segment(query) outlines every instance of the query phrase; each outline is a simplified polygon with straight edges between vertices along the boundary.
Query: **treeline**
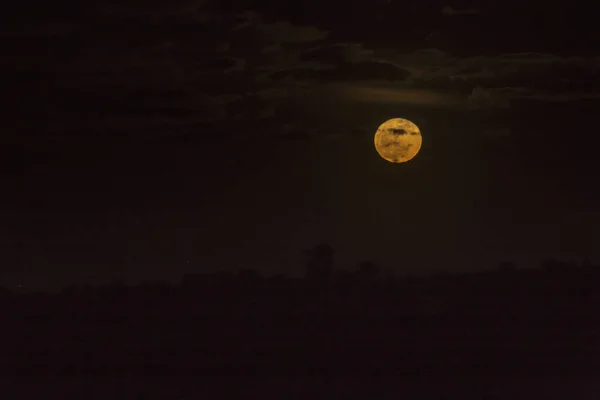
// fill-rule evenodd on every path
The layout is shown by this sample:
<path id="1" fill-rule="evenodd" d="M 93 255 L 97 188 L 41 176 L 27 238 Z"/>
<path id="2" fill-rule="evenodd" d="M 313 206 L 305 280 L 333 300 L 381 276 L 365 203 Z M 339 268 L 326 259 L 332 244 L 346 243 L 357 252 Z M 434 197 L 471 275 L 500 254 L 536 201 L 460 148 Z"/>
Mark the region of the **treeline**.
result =
<path id="1" fill-rule="evenodd" d="M 225 273 L 186 275 L 179 284 L 149 283 L 132 286 L 118 284 L 67 288 L 57 294 L 0 292 L 0 314 L 3 338 L 1 346 L 0 365 L 4 374 L 19 376 L 68 376 L 72 378 L 90 376 L 194 376 L 208 387 L 223 378 L 232 381 L 263 377 L 317 377 L 331 382 L 355 376 L 442 379 L 488 379 L 511 376 L 596 376 L 600 371 L 600 268 L 591 264 L 580 265 L 549 261 L 535 269 L 517 269 L 506 263 L 494 271 L 456 274 L 440 273 L 425 277 L 393 277 L 371 262 L 360 263 L 356 271 L 344 272 L 333 269 L 333 250 L 321 245 L 309 253 L 305 278 L 289 278 L 281 275 L 266 277 L 247 269 L 235 274 Z"/>

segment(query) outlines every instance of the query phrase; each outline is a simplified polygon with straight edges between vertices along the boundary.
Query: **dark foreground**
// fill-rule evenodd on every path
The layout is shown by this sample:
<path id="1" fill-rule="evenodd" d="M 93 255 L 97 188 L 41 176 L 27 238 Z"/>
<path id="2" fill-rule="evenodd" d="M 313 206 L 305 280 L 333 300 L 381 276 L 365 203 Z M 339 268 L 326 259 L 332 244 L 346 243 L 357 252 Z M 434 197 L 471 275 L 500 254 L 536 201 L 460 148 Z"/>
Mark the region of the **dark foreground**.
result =
<path id="1" fill-rule="evenodd" d="M 323 280 L 298 280 L 279 277 L 265 279 L 253 274 L 188 276 L 179 285 L 155 284 L 69 289 L 54 295 L 0 293 L 2 337 L 0 354 L 2 398 L 153 399 L 227 399 L 231 398 L 336 399 L 597 399 L 600 394 L 600 273 L 596 267 L 526 271 L 503 270 L 492 273 L 396 280 L 350 275 Z"/>

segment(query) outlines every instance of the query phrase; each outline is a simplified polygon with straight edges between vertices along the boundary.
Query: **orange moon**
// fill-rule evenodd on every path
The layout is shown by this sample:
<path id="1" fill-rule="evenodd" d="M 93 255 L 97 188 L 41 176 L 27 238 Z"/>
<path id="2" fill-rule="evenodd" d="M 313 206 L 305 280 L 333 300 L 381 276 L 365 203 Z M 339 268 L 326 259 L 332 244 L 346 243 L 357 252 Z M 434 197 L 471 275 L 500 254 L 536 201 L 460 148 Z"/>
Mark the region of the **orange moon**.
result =
<path id="1" fill-rule="evenodd" d="M 387 121 L 380 125 L 375 134 L 374 139 L 375 149 L 383 159 L 393 163 L 401 163 L 406 162 L 414 158 L 420 150 L 422 143 L 422 135 L 417 125 L 410 121 L 402 118 L 395 118 Z"/>

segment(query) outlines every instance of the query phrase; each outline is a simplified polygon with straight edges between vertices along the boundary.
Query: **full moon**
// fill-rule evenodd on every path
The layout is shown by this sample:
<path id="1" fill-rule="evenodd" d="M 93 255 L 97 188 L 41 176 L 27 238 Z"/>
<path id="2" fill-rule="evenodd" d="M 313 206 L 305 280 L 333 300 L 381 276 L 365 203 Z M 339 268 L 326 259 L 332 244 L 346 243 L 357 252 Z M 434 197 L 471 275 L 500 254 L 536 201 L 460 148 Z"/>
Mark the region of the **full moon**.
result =
<path id="1" fill-rule="evenodd" d="M 411 121 L 401 118 L 395 118 L 387 121 L 380 125 L 375 134 L 374 139 L 374 144 L 377 151 L 382 158 L 393 163 L 399 163 L 406 162 L 415 157 L 421 148 L 422 138 L 419 128 Z"/>

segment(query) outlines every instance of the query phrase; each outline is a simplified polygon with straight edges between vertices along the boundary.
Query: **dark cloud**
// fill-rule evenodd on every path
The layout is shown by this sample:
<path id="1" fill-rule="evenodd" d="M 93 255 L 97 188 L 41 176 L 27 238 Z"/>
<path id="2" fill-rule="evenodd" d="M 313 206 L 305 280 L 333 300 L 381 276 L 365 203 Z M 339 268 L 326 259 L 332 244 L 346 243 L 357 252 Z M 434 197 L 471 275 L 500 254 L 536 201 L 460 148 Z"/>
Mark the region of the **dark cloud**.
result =
<path id="1" fill-rule="evenodd" d="M 404 135 L 408 133 L 406 130 L 398 128 L 390 128 L 388 131 L 393 134 L 396 135 Z"/>
<path id="2" fill-rule="evenodd" d="M 305 80 L 317 83 L 352 82 L 355 81 L 367 81 L 371 80 L 397 82 L 405 81 L 411 74 L 407 71 L 399 68 L 394 65 L 382 62 L 358 62 L 356 63 L 345 63 L 340 65 L 328 67 L 310 68 L 305 67 L 292 69 L 285 71 L 279 71 L 271 76 L 276 79 L 288 79 Z"/>
<path id="3" fill-rule="evenodd" d="M 376 58 L 374 51 L 356 43 L 332 43 L 311 49 L 303 53 L 298 59 L 306 66 L 295 71 L 288 71 L 291 76 L 302 79 L 311 79 L 320 82 L 341 82 L 346 81 L 350 82 L 366 80 L 374 80 L 396 82 L 404 81 L 409 78 L 410 72 L 384 59 Z"/>
<path id="4" fill-rule="evenodd" d="M 156 0 L 127 0 L 123 1 L 110 1 L 100 3 L 96 6 L 98 10 L 104 13 L 116 15 L 135 15 L 158 16 L 181 15 L 188 15 L 197 13 L 200 9 L 206 5 L 207 0 L 176 0 L 172 1 Z"/>
<path id="5" fill-rule="evenodd" d="M 259 12 L 251 11 L 236 14 L 234 18 L 235 23 L 231 30 L 235 32 L 241 32 L 245 34 L 249 34 L 254 41 L 263 45 L 270 43 L 301 44 L 310 43 L 322 40 L 328 36 L 328 31 L 320 29 L 316 26 L 304 25 L 294 25 L 287 21 L 266 22 Z"/>
<path id="6" fill-rule="evenodd" d="M 444 7 L 443 7 L 441 11 L 442 14 L 449 17 L 461 15 L 474 15 L 481 14 L 481 11 L 477 9 L 472 8 L 460 9 L 456 9 L 449 5 L 448 5 Z"/>
<path id="7" fill-rule="evenodd" d="M 561 57 L 556 55 L 532 53 L 504 54 L 492 56 L 480 56 L 460 57 L 435 49 L 426 49 L 410 53 L 386 55 L 389 60 L 412 72 L 414 77 L 422 82 L 443 80 L 459 82 L 466 81 L 478 84 L 484 81 L 502 80 L 507 87 L 507 81 L 522 81 L 534 79 L 538 82 L 547 81 L 551 77 L 572 76 L 583 73 L 587 75 L 595 74 L 597 68 L 593 59 L 569 57 Z"/>
<path id="8" fill-rule="evenodd" d="M 224 57 L 209 57 L 195 61 L 192 65 L 202 72 L 210 73 L 217 72 L 222 72 L 235 67 L 238 65 L 238 61 L 234 58 Z"/>
<path id="9" fill-rule="evenodd" d="M 462 108 L 466 99 L 459 93 L 446 92 L 427 88 L 421 88 L 415 87 L 409 82 L 394 83 L 378 82 L 372 82 L 347 82 L 330 85 L 330 91 L 334 92 L 339 101 L 354 103 L 359 103 L 385 105 L 409 105 L 421 107 L 450 108 Z"/>
<path id="10" fill-rule="evenodd" d="M 370 80 L 393 81 L 404 81 L 410 76 L 409 72 L 389 63 L 381 62 L 359 62 L 355 63 L 348 63 L 341 66 L 337 72 L 337 80 Z"/>
<path id="11" fill-rule="evenodd" d="M 516 94 L 504 89 L 508 87 L 528 89 L 530 98 L 549 96 L 563 99 L 596 97 L 600 90 L 599 70 L 596 58 L 570 57 L 539 53 L 524 53 L 502 54 L 491 56 L 480 56 L 460 57 L 435 49 L 427 49 L 414 52 L 394 55 L 390 53 L 386 54 L 386 59 L 410 72 L 409 82 L 416 87 L 468 93 L 468 106 L 472 108 L 507 107 L 507 101 Z"/>
<path id="12" fill-rule="evenodd" d="M 474 109 L 499 108 L 509 108 L 510 104 L 509 100 L 504 96 L 496 91 L 492 91 L 484 89 L 480 86 L 476 86 L 468 97 L 467 102 L 469 108 Z"/>
<path id="13" fill-rule="evenodd" d="M 329 32 L 318 28 L 314 26 L 295 26 L 286 21 L 277 21 L 270 24 L 266 24 L 263 29 L 266 35 L 271 35 L 277 42 L 297 44 L 304 43 L 309 43 L 322 40 L 328 36 Z"/>
<path id="14" fill-rule="evenodd" d="M 331 41 L 329 30 L 316 25 L 300 25 L 252 11 L 242 12 L 216 12 L 205 1 L 179 0 L 174 2 L 128 0 L 73 8 L 60 6 L 45 20 L 40 16 L 30 28 L 19 28 L 13 23 L 12 36 L 21 36 L 11 49 L 4 71 L 24 77 L 23 81 L 33 82 L 35 77 L 48 83 L 48 98 L 58 97 L 47 106 L 38 105 L 48 117 L 45 121 L 76 133 L 85 122 L 96 127 L 105 126 L 155 135 L 159 130 L 186 131 L 186 125 L 199 132 L 198 125 L 204 123 L 226 123 L 248 119 L 277 124 L 290 123 L 286 102 L 302 92 L 335 85 L 336 95 L 352 101 L 388 104 L 407 104 L 420 106 L 463 107 L 478 109 L 505 107 L 514 99 L 567 101 L 580 95 L 596 97 L 590 78 L 598 75 L 600 69 L 598 59 L 566 58 L 549 54 L 526 53 L 485 56 L 459 57 L 437 49 L 424 49 L 412 52 L 399 52 L 397 48 L 372 50 L 366 43 Z M 31 76 L 32 64 L 46 65 L 46 76 Z M 36 38 L 29 52 L 23 51 L 26 35 Z M 141 122 L 144 115 L 148 116 L 149 125 Z M 452 9 L 452 16 L 465 10 Z M 21 86 L 10 93 L 24 92 Z M 79 21 L 77 15 L 87 16 Z M 52 37 L 51 41 L 37 40 Z"/>
<path id="15" fill-rule="evenodd" d="M 3 68 L 5 73 L 19 71 L 23 76 L 24 67 L 43 64 L 48 90 L 43 95 L 27 99 L 29 111 L 36 101 L 44 113 L 34 120 L 53 131 L 60 131 L 65 138 L 80 131 L 93 132 L 107 129 L 148 138 L 158 135 L 178 135 L 185 131 L 201 135 L 204 130 L 198 128 L 198 124 L 244 120 L 248 118 L 258 121 L 277 120 L 281 102 L 293 96 L 289 82 L 268 78 L 270 73 L 299 65 L 298 56 L 310 46 L 326 37 L 328 32 L 311 25 L 303 26 L 280 20 L 267 21 L 257 12 L 235 13 L 213 13 L 203 1 L 147 2 L 128 0 L 121 2 L 91 4 L 88 9 L 94 16 L 67 32 L 64 22 L 39 24 L 39 27 L 11 31 L 13 35 L 21 35 Z M 4 89 L 16 95 L 27 90 L 22 84 Z M 64 31 L 61 37 L 48 43 L 43 40 Z M 23 38 L 27 35 L 35 37 L 30 46 Z M 13 108 L 23 108 L 17 101 L 13 101 Z M 49 55 L 43 57 L 38 47 Z M 86 123 L 95 129 L 85 128 Z"/>
<path id="16" fill-rule="evenodd" d="M 508 99 L 527 100 L 550 102 L 575 102 L 584 100 L 595 100 L 600 99 L 600 92 L 570 91 L 564 91 L 558 92 L 554 91 L 540 90 L 529 87 L 507 87 L 495 89 L 495 91 Z"/>
<path id="17" fill-rule="evenodd" d="M 374 53 L 372 50 L 366 49 L 360 44 L 354 43 L 334 43 L 311 49 L 301 55 L 300 59 L 303 61 L 313 61 L 332 64 L 338 64 L 350 62 L 366 61 L 372 57 Z"/>

